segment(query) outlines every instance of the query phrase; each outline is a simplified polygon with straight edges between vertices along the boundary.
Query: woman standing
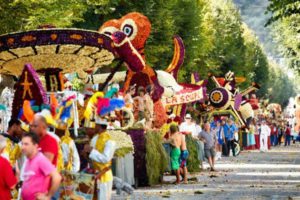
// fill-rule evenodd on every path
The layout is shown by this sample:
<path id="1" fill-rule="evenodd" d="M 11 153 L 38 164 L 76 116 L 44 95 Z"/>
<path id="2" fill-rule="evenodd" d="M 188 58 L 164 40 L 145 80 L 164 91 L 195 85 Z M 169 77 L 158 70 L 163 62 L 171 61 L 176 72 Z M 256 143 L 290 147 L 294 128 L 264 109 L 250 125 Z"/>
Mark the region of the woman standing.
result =
<path id="1" fill-rule="evenodd" d="M 248 135 L 247 133 L 248 139 L 248 147 L 246 147 L 250 150 L 254 150 L 255 148 L 255 143 L 256 145 L 255 138 L 255 125 L 253 120 L 249 126 Z"/>

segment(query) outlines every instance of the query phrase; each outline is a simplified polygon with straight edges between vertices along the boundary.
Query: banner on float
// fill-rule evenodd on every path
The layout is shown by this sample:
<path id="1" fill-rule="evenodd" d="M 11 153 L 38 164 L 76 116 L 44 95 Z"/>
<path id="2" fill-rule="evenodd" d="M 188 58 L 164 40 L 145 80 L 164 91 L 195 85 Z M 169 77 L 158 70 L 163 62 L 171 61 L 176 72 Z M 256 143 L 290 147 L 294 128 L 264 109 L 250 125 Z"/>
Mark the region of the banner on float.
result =
<path id="1" fill-rule="evenodd" d="M 184 104 L 193 102 L 198 101 L 202 101 L 204 98 L 204 94 L 203 87 L 200 87 L 199 89 L 191 91 L 183 92 L 184 93 L 175 94 L 174 96 L 170 97 L 162 97 L 162 102 L 163 102 L 165 106 L 169 106 L 173 105 Z"/>

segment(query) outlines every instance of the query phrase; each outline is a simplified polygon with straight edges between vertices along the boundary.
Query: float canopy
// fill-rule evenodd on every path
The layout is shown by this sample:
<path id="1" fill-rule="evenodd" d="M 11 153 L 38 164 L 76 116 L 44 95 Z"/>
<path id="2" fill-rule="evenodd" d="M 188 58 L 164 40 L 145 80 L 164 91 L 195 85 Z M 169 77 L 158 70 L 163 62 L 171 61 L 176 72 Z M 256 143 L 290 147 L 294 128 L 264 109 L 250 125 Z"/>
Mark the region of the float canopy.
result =
<path id="1" fill-rule="evenodd" d="M 57 68 L 61 69 L 63 73 L 94 71 L 98 68 L 111 64 L 115 56 L 113 44 L 110 38 L 95 31 L 82 30 L 76 29 L 38 29 L 38 30 L 0 35 L 0 74 L 20 76 L 25 64 L 31 64 L 37 71 L 49 68 Z"/>

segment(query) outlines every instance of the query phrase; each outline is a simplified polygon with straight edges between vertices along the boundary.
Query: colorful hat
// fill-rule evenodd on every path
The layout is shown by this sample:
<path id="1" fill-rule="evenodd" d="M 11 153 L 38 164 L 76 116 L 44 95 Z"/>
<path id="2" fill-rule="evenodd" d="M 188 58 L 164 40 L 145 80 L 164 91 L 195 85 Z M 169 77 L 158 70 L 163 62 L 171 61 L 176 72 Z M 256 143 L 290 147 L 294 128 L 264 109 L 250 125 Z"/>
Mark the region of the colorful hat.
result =
<path id="1" fill-rule="evenodd" d="M 102 118 L 97 116 L 95 119 L 95 123 L 99 125 L 106 125 L 107 127 L 108 123 L 106 118 Z"/>

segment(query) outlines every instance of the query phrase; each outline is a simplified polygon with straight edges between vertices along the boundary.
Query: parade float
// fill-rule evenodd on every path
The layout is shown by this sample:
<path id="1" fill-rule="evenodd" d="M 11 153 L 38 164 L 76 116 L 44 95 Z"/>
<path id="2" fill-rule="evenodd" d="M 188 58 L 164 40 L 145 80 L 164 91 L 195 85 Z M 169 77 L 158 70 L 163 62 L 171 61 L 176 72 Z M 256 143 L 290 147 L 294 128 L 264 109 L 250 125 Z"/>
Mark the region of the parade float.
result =
<path id="1" fill-rule="evenodd" d="M 139 86 L 153 85 L 153 92 L 151 96 L 154 106 L 154 114 L 153 124 L 157 131 L 153 130 L 146 130 L 142 123 L 137 123 L 137 126 L 133 126 L 133 115 L 129 109 L 123 108 L 119 115 L 121 119 L 121 129 L 130 135 L 133 144 L 121 147 L 124 151 L 116 151 L 116 157 L 121 156 L 134 150 L 134 166 L 135 178 L 139 185 L 157 184 L 166 167 L 163 161 L 167 159 L 161 143 L 162 139 L 159 129 L 167 120 L 165 105 L 177 105 L 203 99 L 205 95 L 202 87 L 185 84 L 178 84 L 176 78 L 179 68 L 183 64 L 184 49 L 182 41 L 178 36 L 174 36 L 174 56 L 172 61 L 165 71 L 156 72 L 152 67 L 147 65 L 143 50 L 151 29 L 151 24 L 147 17 L 139 13 L 130 13 L 120 19 L 105 22 L 98 32 L 94 31 L 74 29 L 62 29 L 49 26 L 44 26 L 36 30 L 17 33 L 12 33 L 0 36 L 0 73 L 13 76 L 18 79 L 13 94 L 8 98 L 14 102 L 12 106 L 4 102 L 1 111 L 6 113 L 2 116 L 7 116 L 12 108 L 11 116 L 20 118 L 24 123 L 30 123 L 30 116 L 37 112 L 41 112 L 46 109 L 51 110 L 51 94 L 55 95 L 58 100 L 57 105 L 61 105 L 65 91 L 64 80 L 66 74 L 76 73 L 77 77 L 87 84 L 101 83 L 99 90 L 109 93 L 108 85 L 118 77 L 123 81 L 123 85 L 118 92 L 121 94 L 136 84 L 136 93 Z M 91 121 L 91 116 L 82 117 L 84 112 L 79 108 L 83 108 L 92 97 L 90 94 L 84 102 L 79 103 L 80 93 L 74 92 L 74 99 L 71 104 L 71 114 L 74 119 L 70 128 L 72 137 L 80 144 L 89 140 L 80 138 L 84 132 L 79 126 L 83 126 L 80 119 L 87 118 Z M 123 140 L 129 141 L 124 134 L 111 133 L 115 140 Z M 97 78 L 102 70 L 110 73 L 104 78 Z M 127 68 L 127 73 L 117 72 L 124 63 Z M 4 117 L 3 124 L 7 123 L 9 119 Z M 28 113 L 23 111 L 28 111 L 30 105 L 33 109 Z M 160 149 L 159 153 L 153 151 L 153 149 Z M 2 99 L 6 99 L 5 94 Z M 54 127 L 58 124 L 53 123 Z"/>
<path id="2" fill-rule="evenodd" d="M 218 81 L 214 76 L 210 76 L 215 82 L 216 87 L 206 97 L 206 81 L 195 80 L 192 84 L 178 83 L 177 76 L 184 59 L 184 47 L 183 42 L 179 36 L 174 36 L 174 54 L 171 63 L 163 70 L 155 70 L 147 64 L 144 49 L 151 30 L 151 24 L 148 18 L 140 13 L 134 12 L 126 15 L 121 18 L 107 21 L 96 31 L 73 29 L 62 29 L 45 26 L 40 29 L 17 33 L 12 33 L 0 36 L 0 73 L 17 77 L 18 79 L 13 92 L 9 91 L 2 92 L 2 107 L 1 111 L 6 116 L 11 112 L 11 117 L 18 117 L 25 123 L 31 122 L 19 111 L 26 110 L 29 105 L 34 107 L 33 112 L 40 112 L 46 109 L 51 110 L 51 93 L 58 99 L 56 105 L 62 105 L 65 99 L 74 96 L 70 107 L 73 120 L 70 127 L 71 135 L 82 150 L 89 140 L 83 128 L 83 121 L 93 121 L 95 113 L 110 118 L 113 111 L 119 120 L 121 125 L 118 130 L 110 131 L 112 137 L 117 142 L 119 147 L 115 155 L 119 158 L 134 152 L 134 176 L 136 185 L 146 185 L 158 183 L 167 166 L 168 157 L 163 147 L 162 128 L 167 122 L 169 114 L 175 114 L 181 121 L 189 104 L 196 104 L 205 105 L 209 99 L 208 109 L 205 116 L 226 115 L 232 115 L 241 126 L 246 126 L 253 117 L 253 106 L 250 99 L 244 97 L 258 88 L 256 84 L 241 93 L 236 91 L 234 73 L 227 73 L 224 81 Z M 135 87 L 133 97 L 138 96 L 138 88 L 145 88 L 150 85 L 154 88 L 150 95 L 153 103 L 153 119 L 137 120 L 138 113 L 134 113 L 137 110 L 123 105 L 111 108 L 101 113 L 99 106 L 103 108 L 108 106 L 114 97 L 124 98 L 126 93 L 130 88 Z M 67 92 L 65 84 L 66 74 L 75 74 L 86 87 L 85 100 L 80 92 Z M 191 153 L 188 163 L 198 159 L 197 153 L 193 145 L 195 141 L 191 136 L 188 141 Z M 199 171 L 199 162 L 192 169 L 188 167 L 190 171 Z M 3 131 L 9 118 L 3 118 Z M 13 99 L 13 105 L 9 105 L 5 98 Z M 128 71 L 119 71 L 124 64 Z M 153 127 L 144 127 L 150 120 Z M 98 85 L 97 90 L 93 89 L 93 85 Z M 139 107 L 133 103 L 133 107 Z"/>

